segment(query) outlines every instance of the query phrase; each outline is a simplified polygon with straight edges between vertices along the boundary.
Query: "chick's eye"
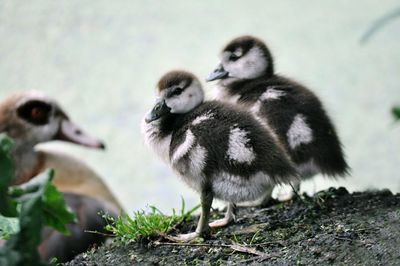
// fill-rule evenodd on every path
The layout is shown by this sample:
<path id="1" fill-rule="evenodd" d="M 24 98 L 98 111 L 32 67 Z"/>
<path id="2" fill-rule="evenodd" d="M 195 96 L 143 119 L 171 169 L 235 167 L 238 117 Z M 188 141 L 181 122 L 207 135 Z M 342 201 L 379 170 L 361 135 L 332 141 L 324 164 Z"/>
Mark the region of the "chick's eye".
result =
<path id="1" fill-rule="evenodd" d="M 173 93 L 173 95 L 180 95 L 182 93 L 183 89 L 181 88 L 176 88 Z"/>
<path id="2" fill-rule="evenodd" d="M 35 108 L 32 108 L 31 113 L 31 118 L 35 120 L 39 120 L 43 119 L 45 115 L 45 111 L 41 108 L 37 107 L 33 107 Z"/>
<path id="3" fill-rule="evenodd" d="M 231 55 L 230 53 L 229 60 L 231 61 L 235 61 L 239 59 L 239 56 L 235 55 L 237 54 L 232 53 Z"/>

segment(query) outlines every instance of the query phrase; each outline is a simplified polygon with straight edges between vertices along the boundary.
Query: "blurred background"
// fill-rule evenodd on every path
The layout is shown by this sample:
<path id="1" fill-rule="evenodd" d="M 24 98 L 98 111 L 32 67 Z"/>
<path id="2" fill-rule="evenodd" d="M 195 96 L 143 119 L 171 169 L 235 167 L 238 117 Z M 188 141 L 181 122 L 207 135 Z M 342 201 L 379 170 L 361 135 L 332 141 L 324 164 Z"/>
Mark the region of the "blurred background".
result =
<path id="1" fill-rule="evenodd" d="M 319 1 L 315 0 L 285 1 L 209 1 L 88 1 L 80 0 L 58 1 L 22 1 L 0 0 L 0 100 L 14 92 L 34 89 L 43 91 L 58 100 L 73 120 L 106 142 L 108 148 L 104 153 L 66 144 L 56 143 L 48 144 L 72 154 L 86 162 L 99 173 L 129 211 L 153 204 L 165 210 L 180 206 L 180 195 L 191 205 L 198 203 L 198 196 L 188 188 L 144 145 L 140 130 L 141 119 L 154 102 L 154 86 L 162 74 L 174 68 L 182 68 L 194 72 L 202 81 L 218 62 L 217 53 L 231 38 L 244 34 L 256 35 L 266 41 L 274 56 L 277 71 L 306 85 L 320 97 L 336 125 L 352 170 L 352 176 L 342 180 L 331 181 L 318 177 L 304 184 L 303 190 L 312 193 L 330 186 L 346 186 L 350 191 L 389 187 L 394 192 L 400 192 L 400 124 L 395 124 L 390 112 L 392 106 L 400 103 L 400 19 L 395 18 L 363 43 L 359 41 L 374 21 L 398 8 L 400 4 L 397 0 L 373 1 Z M 214 84 L 205 84 L 206 94 L 211 95 Z"/>

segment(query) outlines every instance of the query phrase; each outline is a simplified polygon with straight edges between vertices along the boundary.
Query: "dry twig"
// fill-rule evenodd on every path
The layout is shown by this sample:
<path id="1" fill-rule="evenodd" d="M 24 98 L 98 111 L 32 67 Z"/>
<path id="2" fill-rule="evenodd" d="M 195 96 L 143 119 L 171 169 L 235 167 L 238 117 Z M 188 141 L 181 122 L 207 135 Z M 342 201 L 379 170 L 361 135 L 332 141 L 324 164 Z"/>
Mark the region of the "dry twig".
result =
<path id="1" fill-rule="evenodd" d="M 101 232 L 88 230 L 83 231 L 86 233 L 98 234 L 99 235 L 110 237 L 115 237 L 115 235 L 113 234 L 109 234 Z"/>
<path id="2" fill-rule="evenodd" d="M 263 261 L 270 258 L 280 256 L 276 253 L 268 254 L 257 250 L 253 247 L 246 246 L 235 244 L 225 244 L 203 243 L 190 243 L 168 242 L 161 242 L 157 241 L 152 243 L 156 246 L 162 246 L 160 245 L 169 246 L 179 246 L 200 247 L 209 247 L 209 248 L 213 247 L 228 248 L 233 250 L 233 251 L 250 254 L 252 255 L 256 255 L 256 257 L 240 262 L 249 262 L 255 260 Z"/>

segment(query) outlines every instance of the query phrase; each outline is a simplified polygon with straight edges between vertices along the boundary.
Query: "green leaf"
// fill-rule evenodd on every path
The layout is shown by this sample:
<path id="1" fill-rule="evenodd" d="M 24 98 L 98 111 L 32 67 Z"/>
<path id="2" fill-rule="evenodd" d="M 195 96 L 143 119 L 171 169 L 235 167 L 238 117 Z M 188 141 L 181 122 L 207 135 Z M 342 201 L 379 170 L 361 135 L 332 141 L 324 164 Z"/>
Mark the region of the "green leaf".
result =
<path id="1" fill-rule="evenodd" d="M 0 149 L 6 153 L 6 154 L 10 154 L 11 151 L 13 146 L 13 142 L 11 138 L 10 138 L 4 133 L 0 133 Z"/>
<path id="2" fill-rule="evenodd" d="M 15 187 L 10 190 L 10 194 L 19 202 L 23 202 L 29 200 L 38 190 L 42 191 L 41 199 L 42 203 L 42 217 L 44 224 L 51 227 L 64 234 L 68 234 L 69 233 L 65 225 L 76 221 L 76 218 L 74 214 L 70 212 L 61 193 L 57 191 L 56 187 L 52 184 L 51 180 L 54 174 L 54 170 L 48 170 L 21 186 Z"/>
<path id="3" fill-rule="evenodd" d="M 43 216 L 45 224 L 51 227 L 64 234 L 69 234 L 65 224 L 71 223 L 76 221 L 76 216 L 71 212 L 69 210 L 65 202 L 63 195 L 57 191 L 56 187 L 49 181 L 46 185 L 45 190 L 42 197 L 43 203 Z M 52 176 L 54 172 L 50 171 L 52 172 L 47 173 Z"/>
<path id="4" fill-rule="evenodd" d="M 392 113 L 394 117 L 396 120 L 400 120 L 400 106 L 397 106 L 392 108 Z"/>
<path id="5" fill-rule="evenodd" d="M 50 170 L 34 178 L 27 183 L 17 187 L 9 187 L 14 175 L 13 161 L 11 155 L 13 144 L 12 140 L 3 134 L 0 134 L 0 223 L 0 239 L 7 239 L 5 246 L 0 249 L 0 266 L 5 265 L 13 266 L 26 265 L 46 265 L 40 262 L 40 257 L 38 253 L 38 247 L 41 241 L 41 232 L 44 225 L 47 225 L 65 234 L 68 233 L 66 224 L 75 221 L 75 215 L 68 210 L 63 197 L 51 182 L 54 172 Z M 17 216 L 19 218 L 9 218 Z"/>
<path id="6" fill-rule="evenodd" d="M 40 259 L 37 248 L 41 241 L 41 231 L 44 225 L 50 226 L 64 233 L 67 233 L 66 224 L 74 221 L 75 216 L 67 210 L 63 196 L 59 193 L 51 182 L 54 172 L 50 170 L 36 177 L 27 183 L 11 190 L 16 198 L 16 200 L 20 205 L 19 223 L 20 229 L 17 234 L 12 234 L 6 244 L 5 248 L 0 250 L 0 265 L 8 265 L 12 266 L 23 265 L 45 265 L 40 263 Z"/>
<path id="7" fill-rule="evenodd" d="M 6 243 L 5 247 L 0 251 L 0 264 L 13 266 L 22 265 L 41 265 L 37 248 L 41 240 L 41 230 L 43 225 L 42 220 L 42 200 L 41 198 L 44 191 L 43 185 L 42 187 L 38 187 L 37 191 L 29 194 L 21 203 L 21 210 L 19 216 L 20 226 L 20 230 L 18 234 L 12 235 Z"/>
<path id="8" fill-rule="evenodd" d="M 9 217 L 16 217 L 17 215 L 16 207 L 16 203 L 8 197 L 8 188 L 11 182 L 14 177 L 14 172 L 13 161 L 11 156 L 11 152 L 13 145 L 13 141 L 3 133 L 0 136 L 0 200 L 1 204 L 0 205 L 0 214 Z"/>
<path id="9" fill-rule="evenodd" d="M 18 218 L 13 218 L 5 217 L 0 215 L 0 239 L 7 240 L 9 239 L 10 235 L 18 233 L 20 229 L 19 226 L 19 222 Z"/>

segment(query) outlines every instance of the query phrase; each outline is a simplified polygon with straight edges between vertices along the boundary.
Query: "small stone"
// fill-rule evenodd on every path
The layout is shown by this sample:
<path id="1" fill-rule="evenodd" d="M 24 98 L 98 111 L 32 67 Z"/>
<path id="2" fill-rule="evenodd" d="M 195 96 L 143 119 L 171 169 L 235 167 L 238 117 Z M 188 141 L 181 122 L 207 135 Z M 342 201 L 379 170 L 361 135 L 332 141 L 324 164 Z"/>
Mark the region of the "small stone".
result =
<path id="1" fill-rule="evenodd" d="M 320 247 L 311 247 L 310 251 L 314 254 L 317 255 L 321 254 L 322 250 Z"/>
<path id="2" fill-rule="evenodd" d="M 130 260 L 133 262 L 137 260 L 137 256 L 133 254 L 130 256 Z"/>
<path id="3" fill-rule="evenodd" d="M 261 223 L 259 224 L 253 224 L 249 226 L 242 229 L 238 230 L 234 232 L 233 233 L 233 234 L 238 235 L 249 234 L 253 234 L 261 230 L 262 230 L 268 226 L 268 223 Z"/>
<path id="4" fill-rule="evenodd" d="M 332 252 L 328 252 L 325 256 L 328 260 L 333 261 L 335 260 L 337 256 L 336 255 L 336 254 Z"/>

